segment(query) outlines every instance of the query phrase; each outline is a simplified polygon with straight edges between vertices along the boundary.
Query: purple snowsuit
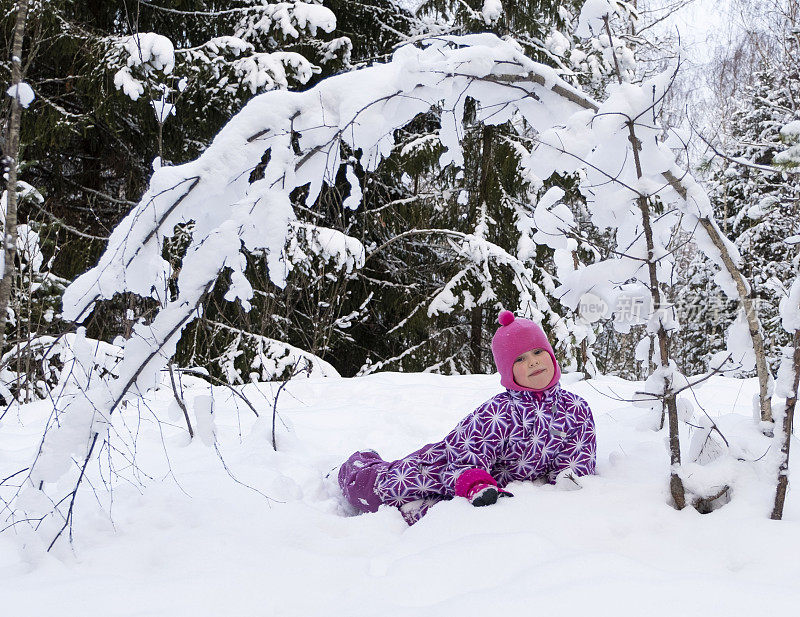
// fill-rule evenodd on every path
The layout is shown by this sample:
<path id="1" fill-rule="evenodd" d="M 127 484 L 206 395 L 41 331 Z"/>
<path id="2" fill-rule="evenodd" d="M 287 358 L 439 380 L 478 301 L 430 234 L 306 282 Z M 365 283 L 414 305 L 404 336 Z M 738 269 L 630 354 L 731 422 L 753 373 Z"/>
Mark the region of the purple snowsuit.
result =
<path id="1" fill-rule="evenodd" d="M 466 417 L 441 441 L 427 445 L 412 454 L 392 462 L 385 461 L 374 451 L 355 452 L 339 469 L 339 483 L 344 495 L 351 504 L 363 512 L 375 512 L 382 503 L 397 506 L 409 524 L 416 522 L 437 502 L 454 497 L 456 478 L 467 469 L 480 469 L 492 474 L 501 489 L 513 481 L 532 480 L 544 476 L 552 484 L 560 472 L 568 469 L 576 476 L 595 474 L 596 450 L 595 424 L 588 404 L 583 398 L 563 389 L 557 384 L 542 392 L 507 390 L 487 401 Z"/>

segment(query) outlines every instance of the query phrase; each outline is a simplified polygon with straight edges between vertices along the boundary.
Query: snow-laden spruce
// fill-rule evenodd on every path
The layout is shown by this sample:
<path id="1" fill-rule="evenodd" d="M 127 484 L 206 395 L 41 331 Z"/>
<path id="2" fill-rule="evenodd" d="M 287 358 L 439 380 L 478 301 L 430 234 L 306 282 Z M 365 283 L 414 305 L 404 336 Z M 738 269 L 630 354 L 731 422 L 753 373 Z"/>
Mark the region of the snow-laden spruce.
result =
<path id="1" fill-rule="evenodd" d="M 125 64 L 115 72 L 114 85 L 135 101 L 147 90 L 160 91 L 169 90 L 167 77 L 173 73 L 177 63 L 200 66 L 212 66 L 220 78 L 220 65 L 230 65 L 241 83 L 247 86 L 253 94 L 277 87 L 286 88 L 291 77 L 305 84 L 319 69 L 300 53 L 281 51 L 267 52 L 259 50 L 254 43 L 265 36 L 297 40 L 304 34 L 316 36 L 318 30 L 331 34 L 336 26 L 336 17 L 330 9 L 319 4 L 294 1 L 256 5 L 241 13 L 233 25 L 233 34 L 214 37 L 200 45 L 190 48 L 176 48 L 169 38 L 154 32 L 142 32 L 115 39 L 108 59 Z M 319 44 L 325 56 L 331 58 L 342 52 L 349 53 L 350 41 L 345 37 Z M 221 85 L 225 86 L 224 79 L 220 79 Z M 236 89 L 235 83 L 227 86 Z"/>
<path id="2" fill-rule="evenodd" d="M 789 168 L 795 168 L 800 166 L 800 120 L 792 120 L 781 128 L 780 133 L 781 139 L 788 145 L 787 149 L 775 155 L 774 160 L 775 164 L 781 166 Z"/>

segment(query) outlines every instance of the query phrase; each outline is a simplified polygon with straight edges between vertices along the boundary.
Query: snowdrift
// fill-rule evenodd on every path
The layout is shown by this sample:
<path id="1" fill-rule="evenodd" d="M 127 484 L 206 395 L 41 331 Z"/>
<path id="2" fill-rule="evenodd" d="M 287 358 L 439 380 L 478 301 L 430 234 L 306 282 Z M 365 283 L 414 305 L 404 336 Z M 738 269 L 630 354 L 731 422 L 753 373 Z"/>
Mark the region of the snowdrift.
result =
<path id="1" fill-rule="evenodd" d="M 696 390 L 697 400 L 730 442 L 721 457 L 686 467 L 686 487 L 710 488 L 720 480 L 732 484 L 731 501 L 709 515 L 669 507 L 667 433 L 653 431 L 650 413 L 625 402 L 643 385 L 608 376 L 583 382 L 568 374 L 561 383 L 591 403 L 598 429 L 598 476 L 583 478 L 583 490 L 561 491 L 538 482 L 511 485 L 515 497 L 478 510 L 462 499 L 437 504 L 419 524 L 408 528 L 397 511 L 387 507 L 372 515 L 351 516 L 339 495 L 334 473 L 339 462 L 356 449 L 372 447 L 386 458 L 398 457 L 444 435 L 460 418 L 499 390 L 497 376 L 451 376 L 380 373 L 356 379 L 316 378 L 294 381 L 279 395 L 276 452 L 271 449 L 272 401 L 278 384 L 247 385 L 243 392 L 260 412 L 260 419 L 228 390 L 186 378 L 185 397 L 198 434 L 191 442 L 168 385 L 146 396 L 135 423 L 127 411 L 116 418 L 115 430 L 138 432 L 136 451 L 129 455 L 137 467 L 118 471 L 132 481 L 117 483 L 110 494 L 102 479 L 92 468 L 76 504 L 73 546 L 61 542 L 47 555 L 36 536 L 10 530 L 0 535 L 0 591 L 4 614 L 34 616 L 232 615 L 327 616 L 460 615 L 489 610 L 502 615 L 558 614 L 627 615 L 749 615 L 793 608 L 799 601 L 800 506 L 790 493 L 783 521 L 769 521 L 775 475 L 760 466 L 771 443 L 752 422 L 751 402 L 757 382 L 714 377 Z M 0 430 L 1 473 L 28 461 L 50 409 L 38 402 L 7 416 Z M 684 424 L 685 458 L 699 446 L 691 433 L 703 431 Z"/>

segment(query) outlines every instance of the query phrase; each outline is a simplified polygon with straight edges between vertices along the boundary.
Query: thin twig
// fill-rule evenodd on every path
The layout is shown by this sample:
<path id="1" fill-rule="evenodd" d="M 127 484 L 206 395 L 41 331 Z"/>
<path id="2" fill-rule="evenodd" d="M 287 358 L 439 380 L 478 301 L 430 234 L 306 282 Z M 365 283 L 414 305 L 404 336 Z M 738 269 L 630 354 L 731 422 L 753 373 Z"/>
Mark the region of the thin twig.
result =
<path id="1" fill-rule="evenodd" d="M 2 480 L 0 482 L 0 486 L 10 479 L 22 473 L 23 473 L 29 469 L 27 466 L 26 468 L 25 468 L 14 473 L 6 477 Z"/>
<path id="2" fill-rule="evenodd" d="M 273 403 L 272 430 L 272 442 L 273 450 L 277 452 L 276 431 L 277 408 L 278 400 L 282 390 L 284 389 L 291 379 L 303 372 L 310 372 L 310 365 L 306 360 L 306 366 L 302 369 L 298 370 L 299 364 L 302 358 L 298 358 L 295 362 L 289 377 L 282 382 L 278 388 Z"/>
<path id="3" fill-rule="evenodd" d="M 225 381 L 210 374 L 191 369 L 177 368 L 176 371 L 185 374 L 212 381 L 216 385 L 224 386 L 232 391 L 237 396 L 242 399 L 253 412 L 256 417 L 259 417 L 259 414 L 255 407 L 243 393 L 238 390 L 233 386 Z"/>
<path id="4" fill-rule="evenodd" d="M 47 553 L 51 550 L 55 543 L 68 526 L 70 529 L 70 539 L 72 535 L 71 530 L 71 525 L 73 514 L 73 510 L 78 490 L 85 473 L 86 468 L 91 458 L 99 434 L 95 431 L 89 451 L 86 456 L 81 469 L 80 474 L 75 486 L 71 492 L 70 502 L 66 518 L 63 525 L 57 533 L 47 548 Z"/>
<path id="5" fill-rule="evenodd" d="M 171 362 L 168 366 L 168 370 L 172 389 L 177 403 L 183 412 L 186 422 L 190 438 L 194 439 L 194 433 L 185 403 L 177 388 L 174 376 L 173 364 L 172 366 Z"/>

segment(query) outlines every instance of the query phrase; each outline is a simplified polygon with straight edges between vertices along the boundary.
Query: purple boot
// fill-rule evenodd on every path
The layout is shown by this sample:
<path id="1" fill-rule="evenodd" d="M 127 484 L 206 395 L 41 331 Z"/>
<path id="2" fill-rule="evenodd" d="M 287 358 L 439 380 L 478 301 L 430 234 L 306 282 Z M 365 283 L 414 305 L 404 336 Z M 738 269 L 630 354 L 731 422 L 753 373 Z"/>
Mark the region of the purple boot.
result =
<path id="1" fill-rule="evenodd" d="M 348 502 L 361 512 L 376 512 L 382 503 L 375 493 L 374 489 L 377 473 L 388 465 L 374 450 L 354 452 L 342 465 L 339 470 L 338 477 L 339 486 Z"/>

